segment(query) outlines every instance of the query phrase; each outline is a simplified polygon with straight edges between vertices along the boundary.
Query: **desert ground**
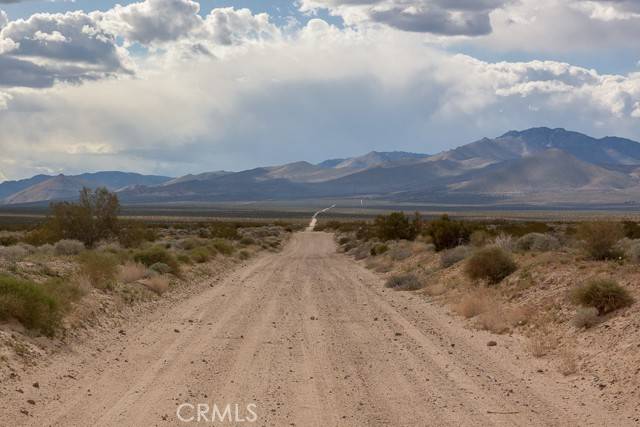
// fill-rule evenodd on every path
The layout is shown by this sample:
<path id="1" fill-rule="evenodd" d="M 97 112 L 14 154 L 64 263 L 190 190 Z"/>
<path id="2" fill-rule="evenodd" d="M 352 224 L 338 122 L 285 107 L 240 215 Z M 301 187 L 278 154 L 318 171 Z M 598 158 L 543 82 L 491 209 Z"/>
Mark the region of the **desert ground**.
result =
<path id="1" fill-rule="evenodd" d="M 238 405 L 242 408 L 254 403 L 258 426 L 441 426 L 516 425 L 524 426 L 635 425 L 635 421 L 601 400 L 596 388 L 584 387 L 579 379 L 563 376 L 527 353 L 522 338 L 471 329 L 440 305 L 414 293 L 385 290 L 382 277 L 338 250 L 332 233 L 295 232 L 281 252 L 260 254 L 222 276 L 209 279 L 182 298 L 166 299 L 154 308 L 126 318 L 118 329 L 107 330 L 57 353 L 48 363 L 39 365 L 0 385 L 0 424 L 10 426 L 150 426 L 211 425 L 206 416 L 199 422 L 182 422 L 176 417 L 179 404 Z M 251 425 L 237 421 L 214 424 Z"/>

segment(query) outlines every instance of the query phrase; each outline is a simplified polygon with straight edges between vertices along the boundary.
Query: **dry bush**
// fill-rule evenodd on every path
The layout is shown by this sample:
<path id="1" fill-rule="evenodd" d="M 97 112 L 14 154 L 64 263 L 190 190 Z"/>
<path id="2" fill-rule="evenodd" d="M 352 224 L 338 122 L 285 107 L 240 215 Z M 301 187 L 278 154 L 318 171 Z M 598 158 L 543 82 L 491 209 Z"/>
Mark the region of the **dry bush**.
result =
<path id="1" fill-rule="evenodd" d="M 519 238 L 516 243 L 516 249 L 520 251 L 530 251 L 543 252 L 556 250 L 560 248 L 560 241 L 553 236 L 541 233 L 529 233 Z"/>
<path id="2" fill-rule="evenodd" d="M 430 296 L 434 297 L 439 296 L 445 294 L 448 290 L 449 289 L 444 283 L 438 282 L 439 283 L 431 284 L 425 288 L 425 292 Z"/>
<path id="3" fill-rule="evenodd" d="M 112 285 L 118 270 L 118 260 L 111 254 L 92 251 L 82 252 L 80 256 L 80 274 L 89 278 L 93 286 L 99 289 L 104 289 L 109 287 Z"/>
<path id="4" fill-rule="evenodd" d="M 219 238 L 215 238 L 211 244 L 215 250 L 223 255 L 227 256 L 231 256 L 236 251 L 233 245 L 230 240 Z"/>
<path id="5" fill-rule="evenodd" d="M 573 319 L 573 323 L 576 328 L 583 328 L 587 329 L 592 327 L 596 325 L 599 321 L 599 315 L 598 310 L 594 307 L 579 307 Z"/>
<path id="6" fill-rule="evenodd" d="M 582 241 L 583 248 L 590 258 L 596 260 L 617 259 L 622 255 L 616 247 L 617 242 L 624 237 L 624 229 L 622 224 L 613 222 L 591 222 L 589 223 L 583 223 L 578 227 L 577 234 L 578 238 Z"/>
<path id="7" fill-rule="evenodd" d="M 454 311 L 466 318 L 470 318 L 475 317 L 489 310 L 493 301 L 493 300 L 485 289 L 480 289 L 467 294 L 463 295 L 459 302 L 452 307 Z"/>
<path id="8" fill-rule="evenodd" d="M 411 274 L 404 274 L 406 275 L 394 276 L 390 277 L 387 281 L 385 287 L 396 290 L 400 290 L 411 291 L 421 289 L 423 286 L 419 279 L 415 275 Z"/>
<path id="9" fill-rule="evenodd" d="M 203 247 L 196 247 L 190 251 L 190 258 L 197 263 L 205 263 L 209 261 L 211 256 L 210 252 L 207 248 Z"/>
<path id="10" fill-rule="evenodd" d="M 527 348 L 532 355 L 537 358 L 544 357 L 558 347 L 559 340 L 557 334 L 552 331 L 548 326 L 545 326 L 535 335 L 530 338 L 527 344 Z"/>
<path id="11" fill-rule="evenodd" d="M 599 315 L 603 315 L 624 307 L 630 306 L 634 301 L 632 297 L 628 291 L 614 280 L 610 279 L 593 279 L 585 284 L 577 287 L 573 289 L 572 294 L 574 302 L 585 307 L 595 307 L 598 311 Z"/>
<path id="12" fill-rule="evenodd" d="M 490 234 L 483 230 L 475 230 L 470 236 L 469 241 L 471 246 L 478 247 L 482 247 L 490 243 L 491 238 Z"/>
<path id="13" fill-rule="evenodd" d="M 381 255 L 385 253 L 389 250 L 389 246 L 387 244 L 381 243 L 373 246 L 370 250 L 370 255 L 372 256 L 376 256 Z"/>
<path id="14" fill-rule="evenodd" d="M 447 268 L 454 265 L 463 260 L 467 258 L 473 251 L 470 247 L 466 246 L 459 246 L 454 248 L 442 251 L 440 254 L 440 264 L 442 268 Z"/>
<path id="15" fill-rule="evenodd" d="M 496 302 L 485 311 L 478 316 L 478 324 L 482 329 L 490 331 L 496 334 L 502 334 L 508 332 L 510 328 L 504 309 L 500 304 Z"/>
<path id="16" fill-rule="evenodd" d="M 11 246 L 7 247 L 0 247 L 0 259 L 4 259 L 8 261 L 19 261 L 23 259 L 29 255 L 29 251 L 22 246 Z"/>
<path id="17" fill-rule="evenodd" d="M 635 264 L 640 264 L 640 240 L 628 240 L 624 245 L 622 250 L 624 253 L 626 259 L 631 262 Z"/>
<path id="18" fill-rule="evenodd" d="M 139 263 L 127 262 L 125 265 L 121 266 L 118 275 L 118 280 L 123 283 L 132 283 L 137 281 L 147 276 L 147 268 L 143 265 Z"/>
<path id="19" fill-rule="evenodd" d="M 578 363 L 576 354 L 572 350 L 564 349 L 559 356 L 558 366 L 558 370 L 562 375 L 567 376 L 577 373 L 578 369 Z"/>
<path id="20" fill-rule="evenodd" d="M 484 280 L 491 284 L 497 284 L 516 270 L 517 266 L 508 252 L 498 247 L 486 247 L 475 252 L 467 261 L 465 272 L 468 277 L 473 280 Z"/>
<path id="21" fill-rule="evenodd" d="M 513 252 L 515 245 L 515 240 L 511 235 L 507 234 L 499 234 L 494 240 L 493 245 L 501 249 L 506 252 Z"/>
<path id="22" fill-rule="evenodd" d="M 410 246 L 407 242 L 399 242 L 399 243 L 391 247 L 387 253 L 390 258 L 395 261 L 401 261 L 411 257 L 413 253 Z"/>
<path id="23" fill-rule="evenodd" d="M 141 282 L 144 286 L 158 295 L 164 294 L 169 288 L 169 284 L 170 284 L 169 280 L 166 276 L 162 275 L 157 275 L 149 278 Z"/>
<path id="24" fill-rule="evenodd" d="M 65 239 L 57 242 L 54 246 L 54 251 L 56 255 L 60 256 L 73 255 L 77 255 L 81 253 L 85 248 L 84 243 L 77 240 Z"/>

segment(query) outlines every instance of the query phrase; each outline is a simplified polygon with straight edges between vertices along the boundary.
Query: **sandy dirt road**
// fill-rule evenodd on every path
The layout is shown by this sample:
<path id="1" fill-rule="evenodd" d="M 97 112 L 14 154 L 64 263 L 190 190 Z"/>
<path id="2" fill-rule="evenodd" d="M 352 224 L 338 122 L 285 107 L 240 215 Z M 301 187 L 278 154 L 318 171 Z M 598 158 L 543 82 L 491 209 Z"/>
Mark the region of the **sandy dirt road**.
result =
<path id="1" fill-rule="evenodd" d="M 296 234 L 281 253 L 263 255 L 204 291 L 131 323 L 125 330 L 98 338 L 81 350 L 58 356 L 49 366 L 37 368 L 18 385 L 24 393 L 5 389 L 0 404 L 0 426 L 170 426 L 213 425 L 205 421 L 181 422 L 175 411 L 181 404 L 240 405 L 239 419 L 217 425 L 304 426 L 545 426 L 626 425 L 598 405 L 592 395 L 575 389 L 570 381 L 552 372 L 539 373 L 534 361 L 526 360 L 514 337 L 493 337 L 464 328 L 440 309 L 416 294 L 385 291 L 379 278 L 344 255 L 337 253 L 331 234 L 305 232 Z M 254 403 L 258 421 L 249 424 L 250 413 L 243 409 Z M 189 406 L 182 406 L 185 420 L 196 414 Z M 499 345 L 487 348 L 488 339 L 496 339 Z M 31 386 L 37 379 L 39 388 Z"/>

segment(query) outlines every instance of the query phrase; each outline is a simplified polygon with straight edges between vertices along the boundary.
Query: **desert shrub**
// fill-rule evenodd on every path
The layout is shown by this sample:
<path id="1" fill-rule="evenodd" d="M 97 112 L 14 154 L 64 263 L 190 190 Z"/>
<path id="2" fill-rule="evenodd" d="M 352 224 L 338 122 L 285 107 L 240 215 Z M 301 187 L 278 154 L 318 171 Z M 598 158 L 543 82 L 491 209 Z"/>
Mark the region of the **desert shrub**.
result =
<path id="1" fill-rule="evenodd" d="M 454 311 L 466 318 L 470 318 L 475 317 L 489 310 L 491 306 L 492 302 L 488 294 L 482 290 L 463 295 L 461 299 L 453 306 Z"/>
<path id="2" fill-rule="evenodd" d="M 240 239 L 240 242 L 241 244 L 246 246 L 256 244 L 255 239 L 251 238 L 252 237 L 245 236 Z"/>
<path id="3" fill-rule="evenodd" d="M 145 225 L 137 221 L 130 221 L 121 225 L 118 231 L 118 240 L 121 245 L 126 248 L 136 248 L 140 246 L 145 242 L 152 242 L 157 240 L 158 236 L 156 232 L 153 228 L 145 226 Z"/>
<path id="4" fill-rule="evenodd" d="M 598 320 L 599 313 L 598 309 L 594 307 L 578 307 L 577 311 L 573 319 L 573 323 L 575 327 L 579 328 L 583 328 L 587 329 L 597 324 L 599 319 Z"/>
<path id="5" fill-rule="evenodd" d="M 238 255 L 241 260 L 246 260 L 250 258 L 250 253 L 246 250 L 241 250 Z"/>
<path id="6" fill-rule="evenodd" d="M 472 253 L 472 249 L 467 246 L 459 246 L 454 248 L 445 250 L 440 253 L 440 264 L 443 268 L 447 268 L 465 259 Z"/>
<path id="7" fill-rule="evenodd" d="M 16 236 L 8 234 L 2 234 L 4 235 L 0 235 L 0 246 L 11 246 L 16 245 L 19 241 L 19 240 Z"/>
<path id="8" fill-rule="evenodd" d="M 216 222 L 212 224 L 209 228 L 209 234 L 211 238 L 225 239 L 232 240 L 236 240 L 240 238 L 235 225 L 231 223 Z"/>
<path id="9" fill-rule="evenodd" d="M 193 238 L 186 238 L 188 239 L 183 239 L 177 242 L 176 246 L 181 249 L 188 251 L 192 250 L 199 247 L 203 246 L 203 242 L 201 240 Z"/>
<path id="10" fill-rule="evenodd" d="M 572 295 L 574 302 L 584 307 L 592 307 L 597 309 L 599 315 L 606 314 L 621 308 L 627 307 L 633 303 L 633 299 L 627 290 L 615 281 L 610 279 L 593 279 L 585 284 L 577 287 L 573 290 Z"/>
<path id="11" fill-rule="evenodd" d="M 640 226 L 637 222 L 629 221 L 624 221 L 622 224 L 625 237 L 626 237 L 630 239 L 640 239 Z"/>
<path id="12" fill-rule="evenodd" d="M 49 255 L 53 255 L 55 250 L 53 245 L 49 244 L 46 244 L 42 245 L 37 248 L 37 252 L 38 254 Z"/>
<path id="13" fill-rule="evenodd" d="M 373 246 L 370 250 L 370 255 L 375 256 L 383 254 L 389 250 L 389 246 L 385 244 L 378 244 Z"/>
<path id="14" fill-rule="evenodd" d="M 417 231 L 415 226 L 405 214 L 401 212 L 394 212 L 386 216 L 381 215 L 376 218 L 374 224 L 375 233 L 379 239 L 384 241 L 393 240 L 414 240 L 417 235 Z"/>
<path id="15" fill-rule="evenodd" d="M 158 295 L 164 294 L 169 288 L 170 283 L 169 279 L 165 276 L 161 275 L 157 275 L 149 278 L 141 282 L 144 286 Z"/>
<path id="16" fill-rule="evenodd" d="M 354 257 L 357 260 L 361 260 L 366 258 L 371 255 L 370 254 L 371 248 L 372 246 L 370 242 L 365 242 L 355 247 L 351 252 L 351 253 Z"/>
<path id="17" fill-rule="evenodd" d="M 515 242 L 513 237 L 508 234 L 502 233 L 496 236 L 494 240 L 493 245 L 507 252 L 512 252 L 515 246 Z"/>
<path id="18" fill-rule="evenodd" d="M 577 230 L 577 236 L 582 242 L 584 250 L 591 259 L 598 260 L 615 259 L 621 257 L 622 254 L 616 249 L 616 243 L 624 236 L 622 224 L 611 222 L 591 222 L 580 224 Z"/>
<path id="19" fill-rule="evenodd" d="M 406 275 L 393 276 L 389 278 L 385 284 L 385 287 L 396 290 L 400 290 L 411 291 L 421 289 L 423 286 L 419 279 L 415 275 L 411 274 L 404 274 Z"/>
<path id="20" fill-rule="evenodd" d="M 453 248 L 468 242 L 472 231 L 470 226 L 466 223 L 459 221 L 451 220 L 447 215 L 443 215 L 440 219 L 429 222 L 424 229 L 426 234 L 431 237 L 432 241 L 437 251 Z"/>
<path id="21" fill-rule="evenodd" d="M 0 319 L 7 320 L 12 318 L 17 320 L 27 328 L 37 330 L 42 333 L 49 336 L 53 335 L 56 328 L 60 324 L 61 315 L 58 302 L 50 295 L 48 294 L 43 286 L 32 282 L 4 275 L 0 275 Z"/>
<path id="22" fill-rule="evenodd" d="M 483 230 L 477 230 L 470 234 L 469 242 L 472 246 L 477 247 L 482 247 L 486 245 L 490 242 L 491 238 L 490 234 Z"/>
<path id="23" fill-rule="evenodd" d="M 160 262 L 150 265 L 149 270 L 150 270 L 156 273 L 162 274 L 166 274 L 171 273 L 172 270 L 170 266 L 164 263 Z"/>
<path id="24" fill-rule="evenodd" d="M 117 195 L 110 192 L 105 188 L 100 188 L 93 190 L 84 187 L 80 192 L 80 198 L 78 203 L 61 202 L 51 204 L 52 217 L 41 227 L 53 235 L 57 235 L 61 239 L 72 239 L 82 241 L 87 247 L 91 248 L 99 241 L 118 234 L 118 215 L 120 207 Z"/>
<path id="25" fill-rule="evenodd" d="M 478 326 L 483 329 L 490 331 L 496 334 L 502 334 L 507 332 L 510 328 L 508 320 L 504 308 L 495 304 L 488 307 L 487 310 L 479 314 L 477 321 Z"/>
<path id="26" fill-rule="evenodd" d="M 164 247 L 156 245 L 147 249 L 138 251 L 134 254 L 133 258 L 135 262 L 139 262 L 148 267 L 150 267 L 157 263 L 162 263 L 168 265 L 171 269 L 171 273 L 175 274 L 179 274 L 179 265 L 175 257 Z"/>
<path id="27" fill-rule="evenodd" d="M 58 232 L 46 224 L 28 232 L 23 239 L 25 243 L 30 244 L 36 246 L 40 246 L 46 244 L 53 244 L 60 240 L 60 236 Z"/>
<path id="28" fill-rule="evenodd" d="M 345 245 L 351 241 L 351 239 L 350 238 L 345 236 L 346 237 L 341 237 L 338 241 L 339 244 L 341 245 Z"/>
<path id="29" fill-rule="evenodd" d="M 77 255 L 85 249 L 84 243 L 79 241 L 75 240 L 64 239 L 66 240 L 61 240 L 54 245 L 54 253 L 57 255 Z"/>
<path id="30" fill-rule="evenodd" d="M 230 256 L 234 253 L 235 249 L 232 243 L 225 239 L 218 238 L 213 240 L 211 244 L 214 249 L 218 252 L 226 256 Z"/>
<path id="31" fill-rule="evenodd" d="M 204 247 L 198 247 L 190 251 L 190 258 L 197 263 L 204 263 L 208 261 L 209 261 L 211 255 L 208 249 Z"/>
<path id="32" fill-rule="evenodd" d="M 20 246 L 10 246 L 8 247 L 0 247 L 0 259 L 4 259 L 8 261 L 20 261 L 30 254 L 24 247 Z"/>
<path id="33" fill-rule="evenodd" d="M 498 222 L 495 226 L 496 233 L 504 233 L 516 237 L 520 237 L 530 233 L 539 233 L 544 234 L 552 231 L 552 228 L 547 224 L 543 222 L 532 221 L 520 222 L 507 221 L 503 222 Z"/>
<path id="34" fill-rule="evenodd" d="M 635 240 L 623 239 L 616 245 L 616 249 L 621 252 L 624 253 L 624 257 L 630 262 L 636 264 L 640 263 L 640 240 Z"/>
<path id="35" fill-rule="evenodd" d="M 559 240 L 553 236 L 547 234 L 537 233 L 529 233 L 519 238 L 516 242 L 516 248 L 521 251 L 530 251 L 543 252 L 557 250 L 560 246 Z"/>
<path id="36" fill-rule="evenodd" d="M 192 264 L 192 261 L 188 254 L 183 253 L 179 253 L 176 257 L 177 261 L 181 264 Z"/>
<path id="37" fill-rule="evenodd" d="M 118 261 L 116 257 L 111 254 L 92 251 L 86 251 L 79 256 L 80 268 L 80 274 L 89 278 L 93 286 L 99 289 L 109 288 L 112 284 L 118 272 Z"/>
<path id="38" fill-rule="evenodd" d="M 410 257 L 413 253 L 410 246 L 407 242 L 401 242 L 394 245 L 389 249 L 387 253 L 390 258 L 395 261 L 401 261 L 406 259 Z"/>
<path id="39" fill-rule="evenodd" d="M 497 247 L 486 247 L 475 252 L 467 261 L 465 268 L 465 272 L 468 277 L 473 280 L 485 280 L 490 284 L 494 284 L 498 283 L 515 271 L 517 267 L 510 254 L 502 249 Z"/>
<path id="40" fill-rule="evenodd" d="M 124 283 L 132 283 L 137 281 L 147 276 L 147 268 L 143 265 L 139 263 L 128 262 L 121 266 L 119 270 L 118 276 L 118 280 Z"/>

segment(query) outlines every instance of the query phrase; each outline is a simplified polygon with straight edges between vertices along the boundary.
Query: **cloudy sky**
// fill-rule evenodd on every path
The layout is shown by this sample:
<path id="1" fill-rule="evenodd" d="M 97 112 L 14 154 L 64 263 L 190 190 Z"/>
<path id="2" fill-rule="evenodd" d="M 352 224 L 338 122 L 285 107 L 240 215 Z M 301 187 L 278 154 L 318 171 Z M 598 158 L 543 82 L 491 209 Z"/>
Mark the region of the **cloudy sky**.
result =
<path id="1" fill-rule="evenodd" d="M 297 0 L 148 0 L 136 2 L 99 0 L 0 0 L 0 180 L 22 178 L 39 173 L 72 173 L 101 170 L 124 170 L 173 175 L 222 169 L 233 170 L 299 160 L 318 161 L 376 150 L 404 150 L 433 153 L 483 137 L 535 126 L 564 127 L 597 136 L 614 135 L 640 139 L 640 2 L 636 0 Z"/>

